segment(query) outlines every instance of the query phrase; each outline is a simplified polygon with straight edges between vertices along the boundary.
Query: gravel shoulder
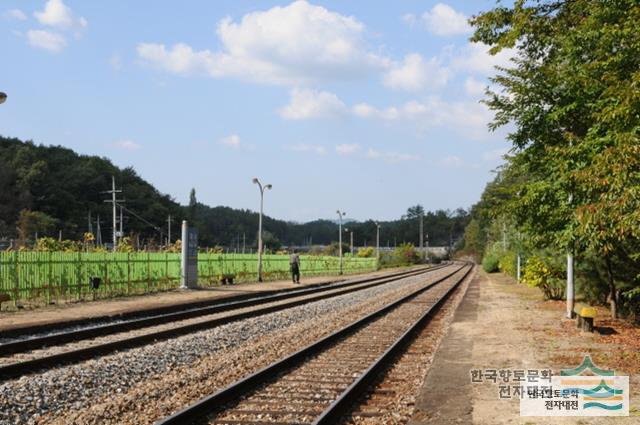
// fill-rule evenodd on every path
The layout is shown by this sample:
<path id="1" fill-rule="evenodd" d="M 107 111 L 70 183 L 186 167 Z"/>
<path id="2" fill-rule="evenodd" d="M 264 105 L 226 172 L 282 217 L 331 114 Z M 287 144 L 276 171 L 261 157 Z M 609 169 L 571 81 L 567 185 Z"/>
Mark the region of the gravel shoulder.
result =
<path id="1" fill-rule="evenodd" d="M 490 275 L 480 271 L 468 290 L 441 345 L 436 353 L 431 369 L 420 391 L 410 425 L 445 424 L 578 424 L 582 425 L 601 424 L 640 424 L 640 373 L 638 351 L 639 336 L 638 329 L 610 319 L 596 319 L 596 326 L 614 330 L 614 334 L 585 333 L 576 328 L 575 321 L 563 318 L 564 306 L 562 302 L 544 301 L 539 290 L 515 283 L 511 278 L 497 274 Z M 631 396 L 630 417 L 610 418 L 519 417 L 519 399 L 499 400 L 499 385 L 491 382 L 471 384 L 470 369 L 550 369 L 557 375 L 561 369 L 576 367 L 588 353 L 597 366 L 630 376 L 630 390 Z M 607 313 L 603 309 L 600 318 Z"/>
<path id="2" fill-rule="evenodd" d="M 333 275 L 327 276 L 302 277 L 301 285 L 295 285 L 289 280 L 274 281 L 258 283 L 258 282 L 209 287 L 196 290 L 174 290 L 150 294 L 116 298 L 106 300 L 88 301 L 51 305 L 33 310 L 5 311 L 0 313 L 0 333 L 7 330 L 29 326 L 43 325 L 102 316 L 113 316 L 125 313 L 199 301 L 204 301 L 222 299 L 243 294 L 286 289 L 328 282 L 337 282 L 342 280 L 384 275 L 402 269 L 387 269 L 377 272 L 362 274 L 355 274 L 340 276 Z"/>

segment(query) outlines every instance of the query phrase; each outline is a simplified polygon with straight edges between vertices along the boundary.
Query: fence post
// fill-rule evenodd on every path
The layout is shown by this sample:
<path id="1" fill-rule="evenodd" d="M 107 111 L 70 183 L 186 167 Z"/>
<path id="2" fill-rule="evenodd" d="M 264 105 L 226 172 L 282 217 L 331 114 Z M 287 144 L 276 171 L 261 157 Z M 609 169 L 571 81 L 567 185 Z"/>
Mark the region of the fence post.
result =
<path id="1" fill-rule="evenodd" d="M 77 259 L 77 264 L 76 271 L 77 269 L 76 277 L 76 281 L 78 297 L 78 301 L 82 299 L 81 286 L 81 273 L 82 261 L 81 254 L 82 253 L 78 252 Z"/>
<path id="2" fill-rule="evenodd" d="M 19 296 L 19 270 L 18 251 L 14 251 L 13 253 L 14 273 L 15 280 L 14 281 L 14 307 L 17 307 L 17 303 Z"/>
<path id="3" fill-rule="evenodd" d="M 127 295 L 131 295 L 131 253 L 127 251 Z"/>
<path id="4" fill-rule="evenodd" d="M 47 254 L 47 287 L 47 303 L 51 303 L 51 291 L 53 290 L 52 279 L 51 269 L 52 267 L 52 253 L 50 250 Z M 57 296 L 56 298 L 56 304 L 58 301 Z"/>
<path id="5" fill-rule="evenodd" d="M 150 254 L 148 251 L 147 254 L 147 292 L 149 292 L 151 287 L 152 278 L 151 277 L 151 259 Z"/>

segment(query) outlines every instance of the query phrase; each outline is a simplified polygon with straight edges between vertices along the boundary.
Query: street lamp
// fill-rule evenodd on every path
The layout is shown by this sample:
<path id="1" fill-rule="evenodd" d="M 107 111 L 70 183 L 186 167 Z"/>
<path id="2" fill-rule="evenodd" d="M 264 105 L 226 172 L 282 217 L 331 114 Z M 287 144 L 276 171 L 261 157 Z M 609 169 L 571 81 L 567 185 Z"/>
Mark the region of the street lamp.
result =
<path id="1" fill-rule="evenodd" d="M 339 260 L 340 258 L 339 267 L 339 274 L 342 275 L 343 273 L 343 263 L 342 242 L 342 220 L 346 213 L 339 210 L 335 211 L 337 212 L 339 219 Z"/>
<path id="2" fill-rule="evenodd" d="M 353 231 L 348 229 L 349 228 L 345 228 L 345 232 L 348 232 L 350 235 L 350 252 L 352 258 L 354 255 L 354 248 L 353 235 Z"/>
<path id="3" fill-rule="evenodd" d="M 425 255 L 427 260 L 429 259 L 428 255 L 429 239 L 429 235 L 427 232 L 425 235 Z"/>
<path id="4" fill-rule="evenodd" d="M 258 185 L 260 190 L 260 206 L 259 221 L 258 244 L 258 281 L 262 283 L 262 250 L 263 246 L 262 237 L 262 226 L 263 206 L 264 190 L 268 190 L 272 189 L 272 185 L 270 184 L 263 186 L 257 178 L 253 178 L 253 183 Z"/>
<path id="5" fill-rule="evenodd" d="M 6 101 L 7 97 L 6 93 L 2 92 L 0 92 L 0 104 L 4 103 Z"/>

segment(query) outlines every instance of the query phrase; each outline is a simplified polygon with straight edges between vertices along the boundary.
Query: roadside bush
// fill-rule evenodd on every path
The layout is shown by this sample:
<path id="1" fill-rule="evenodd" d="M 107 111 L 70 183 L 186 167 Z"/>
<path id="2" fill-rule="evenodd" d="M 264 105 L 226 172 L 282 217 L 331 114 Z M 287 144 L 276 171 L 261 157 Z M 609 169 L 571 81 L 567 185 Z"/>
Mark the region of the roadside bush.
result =
<path id="1" fill-rule="evenodd" d="M 397 246 L 392 253 L 385 252 L 381 254 L 380 265 L 383 267 L 391 267 L 404 266 L 413 264 L 417 264 L 421 262 L 420 256 L 412 244 L 408 243 Z"/>
<path id="2" fill-rule="evenodd" d="M 563 280 L 564 274 L 562 269 L 549 258 L 534 256 L 528 259 L 523 271 L 522 282 L 529 286 L 539 288 L 543 293 L 546 299 L 552 299 L 556 300 L 564 298 L 565 289 L 565 285 Z"/>
<path id="3" fill-rule="evenodd" d="M 506 274 L 512 277 L 516 277 L 517 271 L 517 257 L 515 253 L 511 251 L 507 251 L 500 256 L 498 266 L 501 272 Z"/>
<path id="4" fill-rule="evenodd" d="M 482 263 L 483 269 L 483 270 L 488 273 L 494 273 L 499 271 L 499 260 L 498 256 L 494 253 L 489 253 L 484 256 Z"/>
<path id="5" fill-rule="evenodd" d="M 370 258 L 375 256 L 375 248 L 371 247 L 365 247 L 367 248 L 362 248 L 357 250 L 357 257 L 362 258 Z"/>

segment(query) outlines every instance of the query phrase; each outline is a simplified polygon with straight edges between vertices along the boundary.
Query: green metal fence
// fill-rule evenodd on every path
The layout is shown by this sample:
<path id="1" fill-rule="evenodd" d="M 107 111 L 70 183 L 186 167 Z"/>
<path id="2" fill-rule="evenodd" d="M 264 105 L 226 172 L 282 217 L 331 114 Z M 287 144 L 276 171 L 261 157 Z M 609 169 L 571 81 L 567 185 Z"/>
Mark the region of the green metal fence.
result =
<path id="1" fill-rule="evenodd" d="M 15 303 L 23 301 L 52 302 L 100 298 L 156 292 L 178 287 L 180 283 L 180 254 L 170 253 L 77 253 L 55 252 L 0 252 L 0 295 L 5 294 Z M 257 256 L 253 254 L 222 254 L 200 253 L 198 257 L 198 272 L 201 286 L 215 284 L 223 274 L 234 274 L 236 282 L 256 280 L 257 270 Z M 339 258 L 324 256 L 301 256 L 301 276 L 339 274 Z M 285 255 L 263 255 L 263 276 L 266 281 L 289 277 L 289 257 Z M 344 257 L 343 273 L 355 273 L 376 270 L 376 258 L 358 258 Z M 97 290 L 92 289 L 89 283 L 90 277 L 100 277 L 102 282 Z"/>

